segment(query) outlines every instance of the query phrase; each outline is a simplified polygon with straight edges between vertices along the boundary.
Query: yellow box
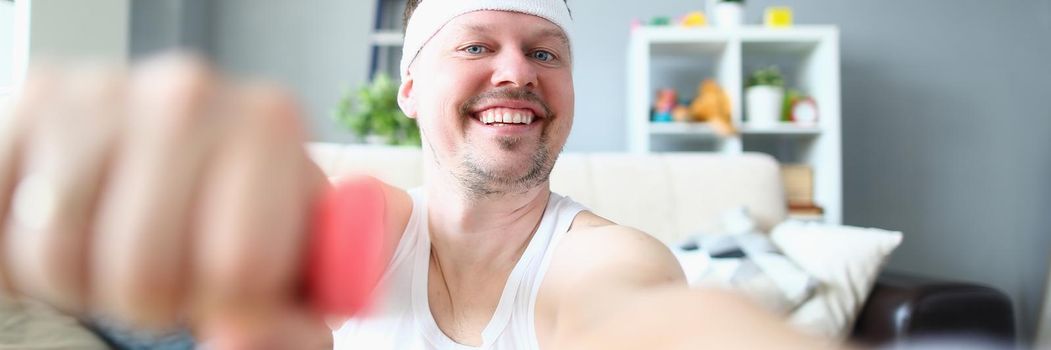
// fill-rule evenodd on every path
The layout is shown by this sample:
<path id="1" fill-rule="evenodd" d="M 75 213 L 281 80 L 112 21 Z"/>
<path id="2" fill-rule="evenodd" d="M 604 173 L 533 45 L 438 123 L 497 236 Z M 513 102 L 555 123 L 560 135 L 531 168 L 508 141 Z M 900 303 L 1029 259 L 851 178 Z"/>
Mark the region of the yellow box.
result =
<path id="1" fill-rule="evenodd" d="M 764 24 L 769 27 L 791 27 L 793 24 L 793 13 L 791 8 L 786 6 L 770 6 L 765 9 Z"/>
<path id="2" fill-rule="evenodd" d="M 699 11 L 695 11 L 687 14 L 682 20 L 681 25 L 688 28 L 701 27 L 707 26 L 707 19 L 704 13 Z"/>

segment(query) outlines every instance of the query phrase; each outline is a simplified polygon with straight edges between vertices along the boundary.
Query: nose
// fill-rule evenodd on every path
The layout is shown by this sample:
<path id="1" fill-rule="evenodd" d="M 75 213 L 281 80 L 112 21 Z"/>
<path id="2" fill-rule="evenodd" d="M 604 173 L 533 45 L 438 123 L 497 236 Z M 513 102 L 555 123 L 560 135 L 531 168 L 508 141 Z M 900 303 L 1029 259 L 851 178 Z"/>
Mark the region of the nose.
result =
<path id="1" fill-rule="evenodd" d="M 537 84 L 537 72 L 536 68 L 526 55 L 519 50 L 504 50 L 494 62 L 495 66 L 491 80 L 492 84 L 497 87 L 507 87 L 511 86 L 516 87 L 535 88 Z"/>

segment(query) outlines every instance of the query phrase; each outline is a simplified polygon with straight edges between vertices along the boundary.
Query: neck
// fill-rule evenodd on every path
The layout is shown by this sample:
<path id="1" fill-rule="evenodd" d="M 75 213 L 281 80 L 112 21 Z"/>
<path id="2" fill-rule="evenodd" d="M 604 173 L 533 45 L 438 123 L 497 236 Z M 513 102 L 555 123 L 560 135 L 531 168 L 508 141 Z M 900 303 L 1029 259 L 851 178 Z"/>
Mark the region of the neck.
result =
<path id="1" fill-rule="evenodd" d="M 460 184 L 449 173 L 438 170 L 428 173 L 426 189 L 429 203 L 442 203 L 428 206 L 428 218 L 432 244 L 445 269 L 468 272 L 474 269 L 512 265 L 517 261 L 536 229 L 547 205 L 550 193 L 547 181 L 523 192 L 507 193 L 481 197 L 467 195 Z"/>

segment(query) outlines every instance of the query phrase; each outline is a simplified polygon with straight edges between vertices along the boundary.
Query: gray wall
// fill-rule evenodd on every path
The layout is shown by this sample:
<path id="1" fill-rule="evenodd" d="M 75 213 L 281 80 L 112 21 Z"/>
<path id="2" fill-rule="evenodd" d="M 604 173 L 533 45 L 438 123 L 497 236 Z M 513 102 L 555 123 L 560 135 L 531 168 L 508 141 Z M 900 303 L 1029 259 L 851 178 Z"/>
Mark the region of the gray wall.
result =
<path id="1" fill-rule="evenodd" d="M 221 67 L 236 74 L 270 78 L 286 84 L 300 95 L 305 108 L 312 120 L 312 130 L 317 137 L 328 140 L 345 139 L 348 134 L 340 131 L 330 116 L 341 95 L 347 90 L 364 82 L 368 71 L 368 36 L 372 26 L 375 10 L 373 1 L 317 0 L 306 2 L 279 0 L 224 0 L 212 2 L 212 53 Z"/>
<path id="2" fill-rule="evenodd" d="M 31 8 L 27 19 L 28 29 L 28 56 L 30 60 L 41 58 L 86 58 L 102 62 L 121 64 L 126 62 L 129 55 L 128 50 L 130 15 L 129 9 L 131 0 L 99 0 L 90 2 L 73 0 L 49 0 L 47 1 L 33 1 L 26 4 Z M 17 67 L 20 71 L 25 68 Z"/>
<path id="3" fill-rule="evenodd" d="M 890 262 L 890 269 L 985 283 L 998 287 L 1013 297 L 1026 340 L 1031 338 L 1044 291 L 1051 240 L 1051 136 L 1051 65 L 1051 0 L 988 1 L 984 0 L 873 1 L 749 0 L 747 20 L 758 24 L 763 6 L 785 4 L 795 7 L 797 23 L 834 24 L 841 28 L 845 220 L 847 224 L 902 230 L 907 237 Z M 366 39 L 374 9 L 373 1 L 317 0 L 305 5 L 288 1 L 222 0 L 207 5 L 208 48 L 222 67 L 236 73 L 279 80 L 302 95 L 319 140 L 341 140 L 347 137 L 329 122 L 329 113 L 343 89 L 364 82 L 368 57 Z M 570 0 L 575 17 L 577 108 L 575 129 L 566 148 L 572 151 L 625 150 L 625 58 L 629 20 L 635 17 L 676 14 L 699 8 L 701 1 L 624 1 Z"/>
<path id="4" fill-rule="evenodd" d="M 280 83 L 298 95 L 310 120 L 311 131 L 316 139 L 338 141 L 351 139 L 349 135 L 332 122 L 331 114 L 340 97 L 347 91 L 365 82 L 368 71 L 369 49 L 367 45 L 375 11 L 375 2 L 360 0 L 315 0 L 308 2 L 277 0 L 133 0 L 131 51 L 136 58 L 174 47 L 192 48 L 203 52 L 228 74 L 242 79 L 264 79 Z"/>
<path id="5" fill-rule="evenodd" d="M 1051 123 L 1051 110 L 1046 103 L 1051 96 L 1049 58 L 1051 54 L 1051 6 L 1047 0 L 1009 2 L 943 1 L 908 3 L 913 10 L 897 14 L 894 33 L 861 30 L 878 26 L 877 16 L 856 16 L 856 41 L 845 46 L 844 118 L 846 221 L 853 224 L 893 226 L 911 234 L 891 264 L 892 268 L 975 280 L 996 285 L 1012 295 L 1023 322 L 1023 337 L 1032 337 L 1044 292 L 1051 238 Z M 878 6 L 858 9 L 878 14 Z"/>

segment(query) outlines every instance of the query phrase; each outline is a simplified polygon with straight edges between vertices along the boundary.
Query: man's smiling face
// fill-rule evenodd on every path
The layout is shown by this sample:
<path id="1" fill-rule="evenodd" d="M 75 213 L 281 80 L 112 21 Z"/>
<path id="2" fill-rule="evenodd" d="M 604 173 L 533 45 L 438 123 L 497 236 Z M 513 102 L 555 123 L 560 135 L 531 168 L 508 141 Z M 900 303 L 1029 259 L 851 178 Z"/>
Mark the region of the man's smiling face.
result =
<path id="1" fill-rule="evenodd" d="M 503 11 L 476 11 L 454 18 L 427 43 L 412 65 L 398 99 L 406 113 L 418 120 L 424 140 L 432 150 L 440 171 L 450 171 L 475 195 L 522 192 L 545 182 L 558 154 L 564 145 L 572 124 L 574 104 L 571 53 L 567 37 L 560 27 L 540 17 Z"/>

